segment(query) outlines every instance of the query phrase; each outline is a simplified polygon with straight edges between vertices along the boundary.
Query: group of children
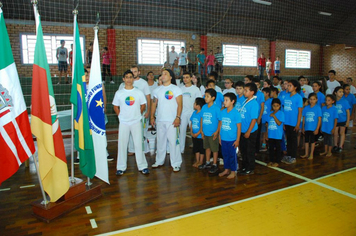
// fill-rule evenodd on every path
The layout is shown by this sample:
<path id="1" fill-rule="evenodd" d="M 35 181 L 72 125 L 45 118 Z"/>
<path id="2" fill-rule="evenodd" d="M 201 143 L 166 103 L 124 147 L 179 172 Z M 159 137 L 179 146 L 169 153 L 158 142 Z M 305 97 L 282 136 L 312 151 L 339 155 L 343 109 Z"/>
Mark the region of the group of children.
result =
<path id="1" fill-rule="evenodd" d="M 151 99 L 150 123 L 157 128 L 157 150 L 156 161 L 151 167 L 163 166 L 168 146 L 173 171 L 180 171 L 185 144 L 186 130 L 189 122 L 193 144 L 193 150 L 196 160 L 193 166 L 199 169 L 208 169 L 209 173 L 214 174 L 218 172 L 218 160 L 219 154 L 223 156 L 224 170 L 218 175 L 233 179 L 237 173 L 244 175 L 254 174 L 256 153 L 269 149 L 269 161 L 267 166 L 277 167 L 282 162 L 289 164 L 296 163 L 298 144 L 298 135 L 303 134 L 305 138 L 305 152 L 300 158 L 313 159 L 315 144 L 319 136 L 324 137 L 325 151 L 319 154 L 330 157 L 333 152 L 341 152 L 345 139 L 345 129 L 349 125 L 352 106 L 356 104 L 355 96 L 350 93 L 350 86 L 336 87 L 332 94 L 325 95 L 321 92 L 322 84 L 316 80 L 312 85 L 313 92 L 309 92 L 306 99 L 305 91 L 301 90 L 302 80 L 300 84 L 297 80 L 283 81 L 277 76 L 273 77 L 273 81 L 265 80 L 260 91 L 260 80 L 251 76 L 246 76 L 243 81 L 234 82 L 230 79 L 226 79 L 225 83 L 226 91 L 222 92 L 216 84 L 216 76 L 210 76 L 204 89 L 197 87 L 189 72 L 183 73 L 183 82 L 180 86 L 174 85 L 174 72 L 168 69 L 163 71 L 160 79 L 162 85 L 155 88 L 152 92 Z M 140 167 L 143 174 L 147 173 L 147 161 L 144 167 Z M 242 162 L 238 164 L 237 153 L 241 154 Z M 123 150 L 119 151 L 118 160 L 123 154 Z M 118 170 L 117 174 L 121 175 L 125 170 Z M 259 144 L 262 138 L 262 146 Z"/>

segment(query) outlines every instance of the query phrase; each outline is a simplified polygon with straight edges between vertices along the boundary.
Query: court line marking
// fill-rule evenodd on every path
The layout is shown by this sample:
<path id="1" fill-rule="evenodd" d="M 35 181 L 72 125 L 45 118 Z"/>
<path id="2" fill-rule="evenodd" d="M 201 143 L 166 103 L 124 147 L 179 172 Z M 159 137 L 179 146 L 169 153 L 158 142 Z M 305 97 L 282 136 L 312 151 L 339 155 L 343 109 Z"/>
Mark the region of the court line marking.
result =
<path id="1" fill-rule="evenodd" d="M 90 219 L 91 226 L 93 229 L 98 227 L 96 222 L 95 219 Z"/>
<path id="2" fill-rule="evenodd" d="M 21 189 L 24 188 L 34 187 L 36 185 L 28 185 L 24 186 L 20 186 Z"/>
<path id="3" fill-rule="evenodd" d="M 3 188 L 5 189 L 0 189 L 0 191 L 8 191 L 12 188 Z"/>
<path id="4" fill-rule="evenodd" d="M 107 236 L 131 231 L 161 224 L 193 216 L 208 212 L 227 207 L 237 204 L 260 198 L 266 196 L 276 193 L 284 191 L 290 189 L 298 187 L 309 183 L 303 182 L 298 184 L 269 192 L 255 196 L 249 198 L 243 199 L 233 202 L 218 206 L 198 211 L 171 218 L 158 221 L 133 227 L 110 232 L 101 234 L 98 235 L 101 236 Z"/>
<path id="5" fill-rule="evenodd" d="M 90 206 L 87 206 L 85 207 L 87 214 L 92 214 L 92 211 Z"/>
<path id="6" fill-rule="evenodd" d="M 341 190 L 331 186 L 325 184 L 317 181 L 294 173 L 277 167 L 270 167 L 270 168 L 292 176 L 303 180 L 309 183 L 312 183 L 328 189 L 341 194 L 347 196 L 351 198 L 356 199 L 356 195 L 354 195 L 345 191 Z M 257 163 L 266 166 L 267 164 L 261 161 L 257 160 L 254 161 Z M 338 171 L 337 173 L 339 173 Z"/>
<path id="7" fill-rule="evenodd" d="M 319 180 L 330 177 L 340 174 L 355 170 L 356 170 L 356 167 L 355 167 L 341 171 L 337 172 L 338 173 L 333 173 L 328 175 L 317 178 L 314 180 Z"/>

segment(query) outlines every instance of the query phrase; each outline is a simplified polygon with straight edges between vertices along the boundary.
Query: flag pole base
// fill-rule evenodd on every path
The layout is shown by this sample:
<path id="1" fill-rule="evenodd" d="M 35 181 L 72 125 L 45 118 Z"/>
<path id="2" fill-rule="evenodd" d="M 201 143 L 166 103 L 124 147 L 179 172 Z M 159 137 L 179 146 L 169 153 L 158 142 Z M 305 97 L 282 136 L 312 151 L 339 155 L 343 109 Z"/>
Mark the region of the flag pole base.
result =
<path id="1" fill-rule="evenodd" d="M 101 189 L 101 185 L 86 186 L 86 183 L 82 180 L 76 178 L 76 183 L 71 185 L 67 193 L 56 202 L 50 202 L 46 205 L 41 204 L 42 200 L 38 200 L 31 203 L 34 216 L 39 219 L 48 223 L 51 221 L 72 211 L 87 203 L 96 199 L 102 196 Z"/>

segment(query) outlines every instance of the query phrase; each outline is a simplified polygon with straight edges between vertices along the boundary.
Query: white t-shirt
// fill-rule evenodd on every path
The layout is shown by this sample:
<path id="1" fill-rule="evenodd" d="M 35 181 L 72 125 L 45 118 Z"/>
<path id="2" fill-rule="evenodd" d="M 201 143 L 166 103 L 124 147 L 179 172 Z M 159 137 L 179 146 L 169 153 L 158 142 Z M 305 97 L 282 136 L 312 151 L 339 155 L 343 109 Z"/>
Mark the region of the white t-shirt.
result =
<path id="1" fill-rule="evenodd" d="M 203 97 L 205 94 L 206 88 L 202 85 L 200 88 L 202 95 Z M 222 90 L 219 86 L 215 85 L 215 91 L 218 92 L 222 93 Z"/>
<path id="2" fill-rule="evenodd" d="M 224 95 L 229 92 L 232 93 L 234 93 L 236 96 L 236 90 L 233 88 L 229 88 L 231 89 L 224 89 L 222 93 Z"/>
<path id="3" fill-rule="evenodd" d="M 332 94 L 331 90 L 328 88 L 325 93 L 325 95 L 327 95 Z"/>
<path id="4" fill-rule="evenodd" d="M 178 65 L 181 66 L 185 66 L 186 65 L 186 61 L 187 55 L 186 53 L 181 53 L 183 52 L 179 53 L 179 58 Z"/>
<path id="5" fill-rule="evenodd" d="M 200 90 L 195 86 L 191 85 L 193 86 L 188 87 L 184 86 L 180 87 L 182 91 L 183 101 L 183 108 L 182 113 L 192 113 L 194 110 L 194 103 L 196 98 L 201 97 L 202 97 L 201 94 Z"/>
<path id="6" fill-rule="evenodd" d="M 112 103 L 115 107 L 116 106 L 120 107 L 119 120 L 121 124 L 127 124 L 129 125 L 134 124 L 140 121 L 142 116 L 140 106 L 147 103 L 144 95 L 143 92 L 136 88 L 130 89 L 132 90 L 127 90 L 124 88 L 117 91 L 116 92 Z"/>
<path id="7" fill-rule="evenodd" d="M 352 85 L 350 85 L 350 90 L 351 94 L 356 94 L 356 88 Z"/>
<path id="8" fill-rule="evenodd" d="M 313 91 L 313 90 L 311 86 L 309 85 L 303 85 L 301 88 L 304 95 L 304 97 L 308 99 L 309 94 L 314 92 Z"/>
<path id="9" fill-rule="evenodd" d="M 272 62 L 268 61 L 270 62 L 266 62 L 266 70 L 270 70 L 271 68 Z"/>
<path id="10" fill-rule="evenodd" d="M 149 87 L 150 92 L 151 96 L 151 100 L 153 98 L 153 94 L 152 96 L 154 89 L 155 89 L 159 86 L 158 85 L 156 81 L 154 81 L 153 85 L 149 86 L 151 85 L 148 85 Z"/>
<path id="11" fill-rule="evenodd" d="M 147 81 L 141 78 L 138 78 L 140 79 L 134 81 L 133 85 L 136 89 L 137 88 L 143 92 L 145 96 L 151 94 L 151 92 L 148 85 Z M 119 87 L 119 90 L 124 88 L 125 83 L 121 83 Z"/>
<path id="12" fill-rule="evenodd" d="M 179 57 L 177 52 L 174 52 L 170 51 L 169 54 L 169 64 L 172 64 L 170 65 L 174 64 L 174 60 L 178 58 Z"/>
<path id="13" fill-rule="evenodd" d="M 339 86 L 340 86 L 340 83 L 336 80 L 335 79 L 332 83 L 329 79 L 327 82 L 327 85 L 331 92 L 333 93 L 334 89 Z"/>
<path id="14" fill-rule="evenodd" d="M 282 90 L 281 86 L 278 84 L 277 86 L 273 85 L 273 87 L 277 88 L 280 93 Z"/>
<path id="15" fill-rule="evenodd" d="M 274 70 L 280 70 L 280 61 L 275 61 L 274 64 Z"/>
<path id="16" fill-rule="evenodd" d="M 171 84 L 167 86 L 160 86 L 156 88 L 153 92 L 153 96 L 158 99 L 157 104 L 158 102 L 157 109 L 157 119 L 156 117 L 157 122 L 172 122 L 176 119 L 178 106 L 176 98 L 182 95 L 182 90 L 178 86 Z"/>

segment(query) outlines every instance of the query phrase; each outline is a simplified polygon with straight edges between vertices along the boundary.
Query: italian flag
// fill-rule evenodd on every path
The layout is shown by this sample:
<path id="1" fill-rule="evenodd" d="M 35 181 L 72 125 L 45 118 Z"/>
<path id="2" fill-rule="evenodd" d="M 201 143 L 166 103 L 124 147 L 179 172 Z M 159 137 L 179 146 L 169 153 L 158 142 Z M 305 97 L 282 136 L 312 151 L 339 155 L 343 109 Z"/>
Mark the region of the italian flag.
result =
<path id="1" fill-rule="evenodd" d="M 25 103 L 16 67 L 14 61 L 9 38 L 4 19 L 2 10 L 0 7 L 0 149 L 1 153 L 0 158 L 0 184 L 14 174 L 18 169 L 21 164 L 34 154 L 35 150 Z"/>
<path id="2" fill-rule="evenodd" d="M 40 177 L 42 181 L 44 189 L 50 198 L 50 202 L 55 202 L 69 190 L 69 182 L 68 171 L 65 152 L 62 135 L 57 117 L 57 111 L 49 67 L 46 56 L 46 53 L 44 45 L 43 34 L 40 20 L 40 16 L 36 13 L 36 20 L 38 24 L 37 31 L 37 37 L 35 50 L 33 70 L 32 93 L 31 126 L 33 135 L 35 135 L 37 139 Z"/>

